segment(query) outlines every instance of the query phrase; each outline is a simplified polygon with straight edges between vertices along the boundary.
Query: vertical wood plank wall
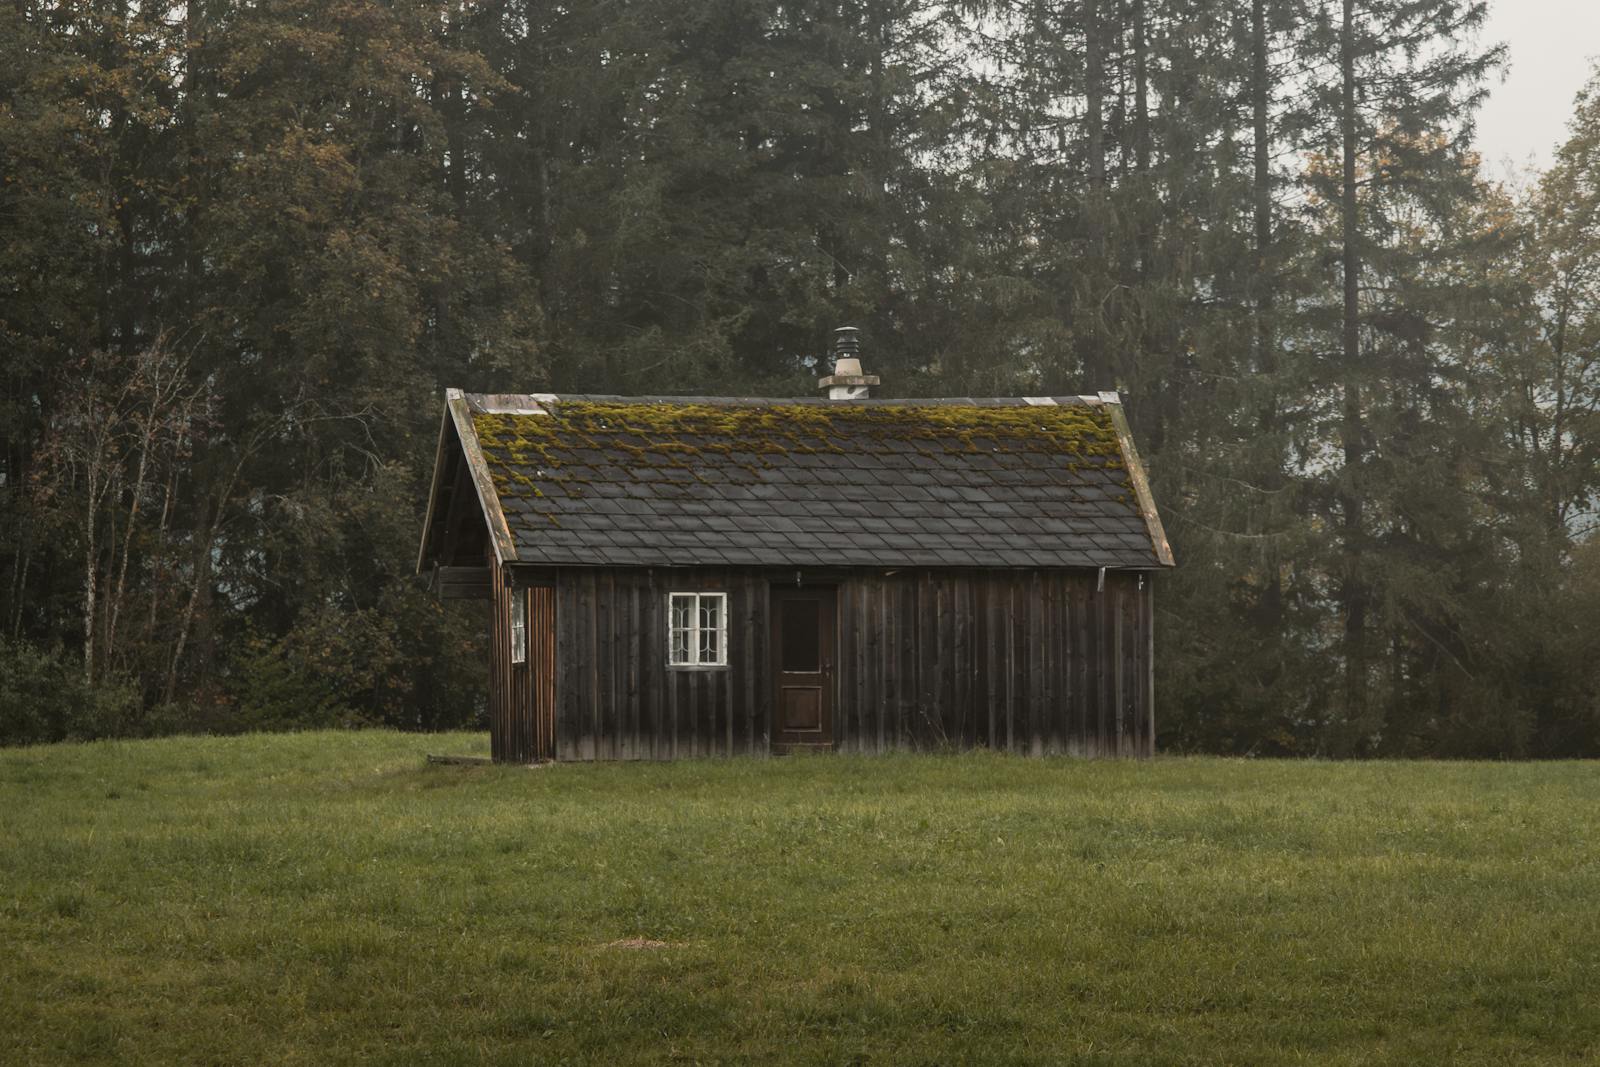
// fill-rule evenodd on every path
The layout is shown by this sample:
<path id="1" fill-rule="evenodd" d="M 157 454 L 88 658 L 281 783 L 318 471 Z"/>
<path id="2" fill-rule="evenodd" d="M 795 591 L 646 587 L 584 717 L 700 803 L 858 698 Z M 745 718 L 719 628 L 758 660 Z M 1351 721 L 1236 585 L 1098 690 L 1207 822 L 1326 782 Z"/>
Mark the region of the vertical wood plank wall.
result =
<path id="1" fill-rule="evenodd" d="M 507 572 L 491 565 L 489 725 L 492 758 L 497 761 L 524 763 L 553 758 L 556 659 L 555 624 L 556 591 L 553 587 L 514 588 Z M 523 663 L 512 663 L 510 617 L 513 598 L 526 598 L 528 651 Z"/>
<path id="2" fill-rule="evenodd" d="M 556 586 L 556 756 L 561 759 L 655 759 L 768 752 L 771 699 L 767 687 L 769 579 L 763 574 L 735 569 L 675 570 L 563 569 Z M 724 668 L 673 668 L 668 665 L 667 594 L 703 590 L 728 594 L 728 666 Z"/>
<path id="3" fill-rule="evenodd" d="M 986 747 L 1032 755 L 1146 756 L 1154 753 L 1152 583 L 1149 577 L 1127 572 L 1107 572 L 1104 590 L 1097 592 L 1095 572 L 1004 571 L 924 572 L 886 576 L 861 574 L 839 584 L 839 648 L 835 740 L 839 750 L 873 752 L 889 748 Z"/>
<path id="4" fill-rule="evenodd" d="M 1152 581 L 1133 572 L 1107 572 L 1104 591 L 1096 591 L 1096 572 L 975 570 L 959 571 L 852 572 L 837 579 L 837 601 L 834 738 L 838 750 L 863 752 L 981 746 L 1034 755 L 1142 756 L 1154 753 Z M 563 569 L 554 589 L 554 756 L 561 759 L 655 759 L 768 752 L 771 722 L 769 604 L 772 575 L 740 569 L 596 569 Z M 729 667 L 720 669 L 674 669 L 667 666 L 666 597 L 670 591 L 717 590 L 729 594 Z M 535 699 L 512 676 L 507 690 L 516 702 Z"/>

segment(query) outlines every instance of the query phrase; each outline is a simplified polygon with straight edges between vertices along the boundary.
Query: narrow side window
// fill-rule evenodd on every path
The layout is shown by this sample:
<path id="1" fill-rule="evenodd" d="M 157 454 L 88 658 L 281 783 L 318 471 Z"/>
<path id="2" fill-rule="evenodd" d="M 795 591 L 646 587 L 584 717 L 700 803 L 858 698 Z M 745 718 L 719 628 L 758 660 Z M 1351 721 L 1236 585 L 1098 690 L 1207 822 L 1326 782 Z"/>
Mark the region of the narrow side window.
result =
<path id="1" fill-rule="evenodd" d="M 511 662 L 515 664 L 525 663 L 528 643 L 527 630 L 527 591 L 522 589 L 511 589 L 512 598 L 510 616 Z"/>

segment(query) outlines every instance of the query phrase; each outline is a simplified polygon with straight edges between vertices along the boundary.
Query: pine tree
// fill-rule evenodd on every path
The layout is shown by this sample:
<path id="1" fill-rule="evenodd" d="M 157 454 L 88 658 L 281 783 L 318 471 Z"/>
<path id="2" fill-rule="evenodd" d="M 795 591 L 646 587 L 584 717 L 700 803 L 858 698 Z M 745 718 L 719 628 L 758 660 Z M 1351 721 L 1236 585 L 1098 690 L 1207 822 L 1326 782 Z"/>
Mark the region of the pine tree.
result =
<path id="1" fill-rule="evenodd" d="M 1402 500 L 1379 497 L 1390 442 L 1373 431 L 1395 412 L 1388 405 L 1408 388 L 1425 389 L 1438 383 L 1437 350 L 1429 341 L 1436 323 L 1427 287 L 1414 284 L 1441 243 L 1411 240 L 1416 229 L 1435 229 L 1447 247 L 1453 238 L 1452 211 L 1472 197 L 1469 149 L 1472 111 L 1502 51 L 1473 47 L 1470 36 L 1485 18 L 1486 4 L 1459 0 L 1340 0 L 1335 11 L 1324 7 L 1304 43 L 1307 61 L 1330 55 L 1337 66 L 1316 83 L 1313 91 L 1330 120 L 1320 132 L 1324 162 L 1309 169 L 1308 183 L 1322 212 L 1325 238 L 1338 263 L 1338 300 L 1330 310 L 1338 343 L 1329 347 L 1325 428 L 1335 464 L 1325 482 L 1324 512 L 1337 545 L 1333 563 L 1344 680 L 1340 748 L 1351 749 L 1382 735 L 1382 712 L 1370 695 L 1385 682 L 1374 670 L 1373 611 L 1385 594 L 1382 584 L 1394 557 L 1385 555 L 1383 526 L 1396 522 Z"/>

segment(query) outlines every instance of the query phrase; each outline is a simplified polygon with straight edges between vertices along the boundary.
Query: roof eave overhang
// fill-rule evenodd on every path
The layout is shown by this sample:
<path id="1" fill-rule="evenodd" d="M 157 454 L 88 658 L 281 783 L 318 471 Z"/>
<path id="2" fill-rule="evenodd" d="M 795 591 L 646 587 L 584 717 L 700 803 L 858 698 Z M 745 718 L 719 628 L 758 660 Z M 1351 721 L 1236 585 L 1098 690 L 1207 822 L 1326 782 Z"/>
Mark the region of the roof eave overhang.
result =
<path id="1" fill-rule="evenodd" d="M 1169 568 L 1156 563 L 1134 564 L 1121 560 L 1103 562 L 1017 564 L 979 558 L 960 566 L 944 564 L 884 562 L 867 564 L 822 564 L 811 561 L 765 561 L 733 563 L 697 560 L 656 559 L 620 561 L 603 559 L 583 560 L 515 560 L 515 569 L 519 571 L 576 571 L 597 569 L 686 571 L 700 569 L 756 571 L 772 572 L 776 577 L 785 577 L 798 571 L 807 576 L 929 571 L 960 572 L 1014 571 L 1019 573 L 1043 571 L 1093 574 L 1098 571 L 1121 573 L 1155 574 Z"/>
<path id="2" fill-rule="evenodd" d="M 1101 392 L 1098 397 L 1111 418 L 1140 512 L 1150 537 L 1155 556 L 1162 567 L 1175 567 L 1175 560 L 1153 499 L 1146 471 L 1137 451 L 1119 394 L 1115 392 Z"/>
<path id="3" fill-rule="evenodd" d="M 442 415 L 436 447 L 436 452 L 426 511 L 421 533 L 415 573 L 419 575 L 426 573 L 429 563 L 429 548 L 434 524 L 438 509 L 441 490 L 441 479 L 447 447 L 447 436 L 451 423 L 451 417 L 448 406 Z"/>

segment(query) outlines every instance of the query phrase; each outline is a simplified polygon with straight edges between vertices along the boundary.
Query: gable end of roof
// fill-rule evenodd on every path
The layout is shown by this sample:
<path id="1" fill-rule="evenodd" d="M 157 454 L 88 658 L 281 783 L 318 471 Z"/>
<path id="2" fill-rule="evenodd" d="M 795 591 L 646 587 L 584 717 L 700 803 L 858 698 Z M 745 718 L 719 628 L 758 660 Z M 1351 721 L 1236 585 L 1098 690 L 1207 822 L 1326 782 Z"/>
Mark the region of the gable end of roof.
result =
<path id="1" fill-rule="evenodd" d="M 449 449 L 454 444 L 460 448 L 489 536 L 498 563 L 502 564 L 519 561 L 516 541 L 508 523 L 475 427 L 467 395 L 461 389 L 449 388 L 446 392 L 446 405 L 442 418 L 428 503 L 416 568 L 418 575 L 427 571 L 431 531 L 438 519 L 443 490 L 441 476 Z"/>

